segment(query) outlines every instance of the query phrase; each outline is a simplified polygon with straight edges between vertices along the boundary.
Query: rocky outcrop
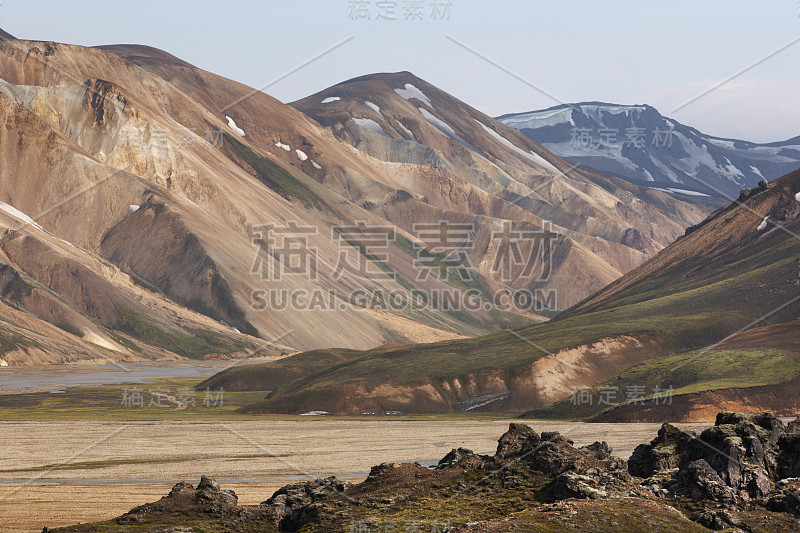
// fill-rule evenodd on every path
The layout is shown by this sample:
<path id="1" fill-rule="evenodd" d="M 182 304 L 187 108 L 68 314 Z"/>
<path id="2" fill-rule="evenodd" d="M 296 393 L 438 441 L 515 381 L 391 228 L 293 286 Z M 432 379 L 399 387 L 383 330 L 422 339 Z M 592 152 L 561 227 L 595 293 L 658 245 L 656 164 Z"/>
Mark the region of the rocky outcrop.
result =
<path id="1" fill-rule="evenodd" d="M 154 517 L 163 517 L 173 515 L 185 515 L 198 514 L 211 517 L 233 519 L 239 517 L 238 498 L 233 490 L 221 489 L 218 483 L 211 477 L 203 475 L 196 488 L 192 485 L 185 482 L 179 482 L 172 489 L 169 494 L 157 502 L 143 505 L 135 508 L 114 520 L 117 525 L 134 525 L 153 520 Z"/>
<path id="2" fill-rule="evenodd" d="M 267 500 L 260 505 L 264 507 L 271 507 L 275 514 L 275 522 L 281 530 L 296 531 L 306 524 L 317 521 L 325 505 L 323 502 L 337 495 L 343 495 L 350 485 L 332 476 L 331 477 L 286 485 L 277 491 Z"/>
<path id="3" fill-rule="evenodd" d="M 475 454 L 472 450 L 462 448 L 453 449 L 440 460 L 436 467 L 437 469 L 452 468 L 461 468 L 465 470 L 475 470 L 484 468 L 491 459 L 489 456 Z"/>
<path id="4" fill-rule="evenodd" d="M 800 467 L 800 424 L 796 421 L 786 425 L 771 413 L 748 415 L 723 411 L 717 415 L 715 425 L 705 430 L 699 435 L 682 431 L 665 423 L 652 443 L 638 446 L 630 459 L 628 467 L 630 474 L 647 479 L 643 484 L 659 495 L 685 496 L 694 501 L 712 501 L 729 508 L 755 503 L 762 503 L 771 509 L 779 509 L 786 512 L 797 512 L 797 498 L 788 487 L 793 486 L 790 480 L 795 477 Z M 709 525 L 722 519 L 704 515 Z"/>
<path id="5" fill-rule="evenodd" d="M 792 471 L 798 458 L 792 452 L 800 421 L 787 425 L 769 413 L 754 415 L 720 413 L 714 426 L 696 435 L 665 424 L 651 443 L 638 447 L 628 463 L 614 455 L 605 441 L 578 447 L 558 432 L 538 433 L 528 425 L 512 423 L 499 440 L 495 455 L 481 455 L 463 447 L 451 450 L 431 469 L 416 463 L 383 463 L 373 467 L 365 481 L 353 486 L 334 477 L 287 484 L 258 506 L 240 506 L 233 491 L 222 489 L 213 479 L 203 476 L 198 487 L 179 482 L 161 501 L 139 507 L 112 521 L 119 529 L 103 525 L 102 531 L 183 531 L 182 527 L 196 526 L 205 531 L 277 532 L 288 531 L 387 531 L 436 519 L 431 528 L 410 530 L 489 532 L 552 530 L 552 525 L 562 523 L 565 531 L 697 531 L 731 529 L 738 531 L 800 531 L 800 477 L 780 478 L 782 472 Z M 73 532 L 99 531 L 93 524 L 62 530 Z M 414 516 L 412 522 L 395 521 L 397 516 Z"/>

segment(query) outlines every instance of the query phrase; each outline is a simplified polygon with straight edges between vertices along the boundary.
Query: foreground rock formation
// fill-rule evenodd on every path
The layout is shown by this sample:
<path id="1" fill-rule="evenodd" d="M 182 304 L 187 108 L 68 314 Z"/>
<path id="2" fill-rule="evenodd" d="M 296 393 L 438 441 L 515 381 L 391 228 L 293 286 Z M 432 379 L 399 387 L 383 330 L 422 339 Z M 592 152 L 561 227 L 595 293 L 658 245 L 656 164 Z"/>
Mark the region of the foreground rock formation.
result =
<path id="1" fill-rule="evenodd" d="M 499 532 L 504 531 L 702 531 L 727 529 L 733 531 L 800 531 L 800 417 L 787 425 L 770 413 L 747 415 L 725 412 L 719 414 L 715 424 L 698 435 L 664 424 L 652 442 L 638 446 L 628 462 L 615 456 L 604 441 L 579 448 L 558 432 L 537 433 L 527 425 L 513 423 L 499 441 L 495 455 L 481 455 L 464 448 L 454 449 L 430 469 L 415 463 L 386 463 L 373 467 L 366 480 L 353 486 L 334 477 L 289 484 L 257 506 L 239 506 L 236 495 L 204 475 L 197 487 L 180 482 L 159 502 L 143 505 L 112 521 L 57 529 L 62 532 L 127 531 L 175 532 L 192 531 L 238 531 L 257 532 L 302 531 L 320 532 L 341 531 Z"/>

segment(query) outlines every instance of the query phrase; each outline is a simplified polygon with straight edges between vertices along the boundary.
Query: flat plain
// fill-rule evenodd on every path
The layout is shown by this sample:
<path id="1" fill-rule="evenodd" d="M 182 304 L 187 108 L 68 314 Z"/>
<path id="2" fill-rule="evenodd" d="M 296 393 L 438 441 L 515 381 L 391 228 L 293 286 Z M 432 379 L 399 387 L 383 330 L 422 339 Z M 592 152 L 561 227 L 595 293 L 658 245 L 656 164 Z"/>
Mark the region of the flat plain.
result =
<path id="1" fill-rule="evenodd" d="M 0 423 L 0 532 L 39 532 L 43 528 L 113 518 L 135 506 L 161 498 L 178 481 L 198 482 L 202 473 L 216 477 L 225 487 L 234 489 L 243 504 L 256 504 L 268 498 L 276 488 L 293 481 L 336 475 L 357 483 L 365 478 L 371 466 L 384 462 L 409 462 L 434 463 L 454 447 L 466 447 L 480 453 L 494 453 L 497 439 L 508 428 L 509 419 L 424 417 L 350 419 L 305 417 L 301 420 L 264 417 L 258 420 L 93 421 L 89 420 L 7 421 Z M 651 440 L 660 424 L 596 424 L 544 421 L 524 421 L 539 431 L 558 430 L 579 445 L 606 440 L 619 456 L 627 458 L 637 444 Z M 706 425 L 681 424 L 693 430 Z"/>

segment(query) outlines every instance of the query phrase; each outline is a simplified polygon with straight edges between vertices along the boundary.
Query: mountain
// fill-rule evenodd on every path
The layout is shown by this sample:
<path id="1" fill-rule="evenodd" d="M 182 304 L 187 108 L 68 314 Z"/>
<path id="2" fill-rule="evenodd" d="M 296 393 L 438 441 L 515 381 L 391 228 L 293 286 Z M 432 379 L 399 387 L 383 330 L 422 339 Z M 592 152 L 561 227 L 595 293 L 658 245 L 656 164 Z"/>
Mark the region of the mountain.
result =
<path id="1" fill-rule="evenodd" d="M 557 309 L 567 308 L 644 261 L 682 234 L 686 226 L 697 222 L 717 204 L 700 197 L 677 201 L 668 195 L 601 174 L 581 172 L 540 145 L 407 71 L 370 75 L 348 80 L 291 104 L 369 157 L 382 162 L 390 170 L 391 182 L 382 182 L 371 176 L 361 182 L 344 182 L 334 177 L 322 178 L 325 184 L 397 226 L 413 232 L 413 224 L 451 219 L 476 226 L 476 239 L 467 256 L 491 285 L 533 291 L 537 294 L 557 294 Z M 508 222 L 510 231 L 535 232 L 549 226 L 556 235 L 545 269 L 552 275 L 537 283 L 521 275 L 521 265 L 509 273 L 495 269 L 500 251 L 491 235 Z M 387 206 L 381 197 L 387 188 L 408 194 L 417 205 Z"/>
<path id="2" fill-rule="evenodd" d="M 762 144 L 739 140 L 713 137 L 665 116 L 649 105 L 620 105 L 595 102 L 558 105 L 545 110 L 503 115 L 497 120 L 519 131 L 570 162 L 627 179 L 634 183 L 668 191 L 680 198 L 690 195 L 705 194 L 713 197 L 733 199 L 742 188 L 753 188 L 759 181 L 775 179 L 800 167 L 800 136 L 781 142 Z"/>
<path id="3" fill-rule="evenodd" d="M 164 51 L 142 45 L 122 44 L 91 48 L 50 42 L 4 39 L 0 41 L 0 109 L 4 120 L 0 135 L 0 220 L 7 229 L 0 241 L 0 267 L 7 269 L 0 307 L 3 363 L 11 364 L 270 355 L 332 347 L 351 349 L 462 338 L 545 319 L 591 294 L 649 258 L 700 220 L 717 204 L 704 196 L 682 200 L 598 172 L 579 171 L 531 140 L 408 73 L 374 75 L 346 82 L 289 106 L 261 92 L 196 67 Z"/>
<path id="4" fill-rule="evenodd" d="M 330 367 L 278 385 L 263 401 L 247 409 L 253 412 L 302 412 L 323 409 L 335 414 L 384 411 L 429 412 L 482 408 L 513 413 L 542 407 L 571 396 L 574 392 L 621 380 L 627 370 L 635 371 L 637 364 L 687 366 L 681 373 L 652 374 L 650 381 L 631 384 L 697 392 L 695 385 L 716 381 L 716 387 L 733 391 L 749 381 L 781 393 L 768 407 L 782 406 L 791 411 L 799 400 L 796 388 L 780 385 L 798 375 L 793 336 L 783 334 L 777 344 L 768 342 L 769 336 L 753 334 L 750 344 L 734 346 L 735 335 L 755 327 L 785 324 L 780 331 L 796 329 L 800 310 L 800 282 L 797 259 L 800 248 L 800 170 L 765 185 L 743 192 L 738 200 L 722 208 L 644 264 L 547 323 L 504 331 L 477 338 L 413 346 L 387 347 L 338 358 Z M 571 409 L 562 401 L 562 409 L 553 415 L 572 418 L 594 414 L 593 409 Z M 748 408 L 757 409 L 766 396 L 755 396 Z M 279 363 L 291 368 L 293 357 Z M 651 399 L 655 391 L 645 388 L 645 396 Z M 728 362 L 721 350 L 737 360 Z M 698 372 L 708 360 L 710 367 Z M 664 409 L 653 416 L 665 416 Z"/>
<path id="5" fill-rule="evenodd" d="M 468 314 L 423 308 L 366 308 L 362 302 L 345 299 L 357 291 L 421 289 L 459 294 L 467 290 L 435 278 L 418 282 L 413 276 L 415 256 L 411 236 L 399 230 L 381 265 L 397 275 L 376 281 L 349 276 L 283 275 L 286 263 L 270 254 L 281 253 L 264 245 L 270 225 L 291 229 L 290 221 L 311 232 L 298 236 L 314 251 L 318 271 L 333 272 L 343 255 L 375 257 L 337 236 L 333 229 L 362 224 L 386 227 L 384 221 L 309 177 L 330 172 L 345 180 L 386 172 L 303 114 L 260 92 L 196 68 L 159 50 L 123 44 L 102 49 L 43 42 L 5 40 L 0 41 L 0 112 L 4 117 L 0 136 L 0 216 L 6 229 L 0 242 L 5 279 L 0 307 L 3 363 L 18 364 L 198 357 L 231 357 L 251 354 L 272 355 L 328 345 L 363 348 L 389 343 L 454 338 L 536 318 L 534 314 L 479 309 Z M 268 305 L 270 296 L 305 295 L 306 301 Z"/>
<path id="6" fill-rule="evenodd" d="M 6 32 L 1 28 L 0 29 L 0 39 L 16 39 L 14 36 Z"/>

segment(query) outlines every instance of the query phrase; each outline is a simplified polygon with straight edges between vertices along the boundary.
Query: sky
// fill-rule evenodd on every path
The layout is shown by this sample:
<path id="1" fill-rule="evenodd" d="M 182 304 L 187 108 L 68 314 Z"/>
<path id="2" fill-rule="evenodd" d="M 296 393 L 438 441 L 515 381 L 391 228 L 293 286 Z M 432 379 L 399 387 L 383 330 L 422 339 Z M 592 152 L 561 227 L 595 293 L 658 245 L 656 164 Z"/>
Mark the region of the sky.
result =
<path id="1" fill-rule="evenodd" d="M 265 91 L 283 102 L 291 102 L 345 80 L 369 73 L 407 70 L 492 116 L 534 110 L 569 102 L 600 101 L 622 104 L 651 104 L 667 116 L 712 135 L 761 142 L 779 141 L 800 135 L 800 0 L 593 0 L 518 1 L 508 0 L 306 0 L 221 2 L 206 0 L 80 0 L 1 0 L 0 27 L 19 38 L 87 45 L 134 43 L 159 47 L 197 66 Z"/>

